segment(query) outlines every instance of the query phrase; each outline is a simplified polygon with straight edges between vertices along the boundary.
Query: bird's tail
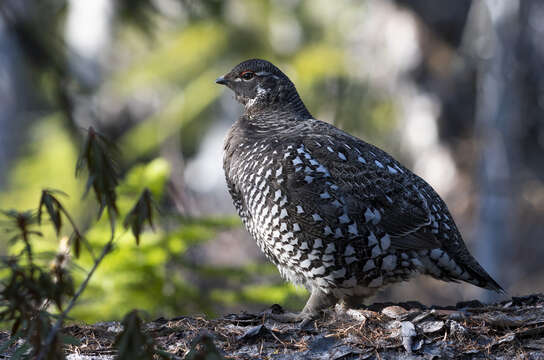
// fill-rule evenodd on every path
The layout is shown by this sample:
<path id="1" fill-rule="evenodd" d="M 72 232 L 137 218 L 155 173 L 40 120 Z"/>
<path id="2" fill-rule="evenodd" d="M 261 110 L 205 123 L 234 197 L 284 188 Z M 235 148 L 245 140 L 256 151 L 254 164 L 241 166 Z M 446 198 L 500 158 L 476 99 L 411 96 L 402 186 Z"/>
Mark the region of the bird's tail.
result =
<path id="1" fill-rule="evenodd" d="M 419 259 L 424 265 L 424 273 L 441 280 L 457 282 L 461 281 L 469 283 L 479 287 L 494 291 L 498 293 L 505 293 L 505 291 L 481 266 L 468 251 L 464 246 L 462 249 L 457 248 L 456 251 L 437 249 L 427 250 L 427 254 L 420 254 Z"/>
<path id="2" fill-rule="evenodd" d="M 471 256 L 473 263 L 466 266 L 466 271 L 470 277 L 468 280 L 463 280 L 474 285 L 503 294 L 507 292 L 490 276 L 476 260 Z"/>

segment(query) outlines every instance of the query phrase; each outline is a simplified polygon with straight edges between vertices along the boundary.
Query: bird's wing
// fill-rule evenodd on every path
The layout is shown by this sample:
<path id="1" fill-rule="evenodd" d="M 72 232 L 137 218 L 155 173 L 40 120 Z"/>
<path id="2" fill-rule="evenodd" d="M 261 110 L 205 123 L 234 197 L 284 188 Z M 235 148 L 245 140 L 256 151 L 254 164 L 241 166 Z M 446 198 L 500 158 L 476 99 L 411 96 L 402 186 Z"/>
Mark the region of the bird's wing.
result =
<path id="1" fill-rule="evenodd" d="M 390 156 L 379 149 L 341 132 L 339 139 L 328 135 L 318 135 L 302 138 L 296 148 L 296 159 L 286 159 L 287 165 L 293 167 L 289 177 L 287 187 L 292 199 L 303 202 L 310 197 L 321 201 L 308 202 L 333 229 L 339 226 L 344 212 L 351 219 L 355 219 L 370 226 L 379 227 L 391 237 L 391 246 L 400 249 L 432 249 L 442 246 L 432 231 L 432 215 L 425 196 L 418 188 L 411 184 L 409 180 L 413 175 L 406 169 L 402 167 Z M 331 197 L 323 200 L 323 194 Z"/>

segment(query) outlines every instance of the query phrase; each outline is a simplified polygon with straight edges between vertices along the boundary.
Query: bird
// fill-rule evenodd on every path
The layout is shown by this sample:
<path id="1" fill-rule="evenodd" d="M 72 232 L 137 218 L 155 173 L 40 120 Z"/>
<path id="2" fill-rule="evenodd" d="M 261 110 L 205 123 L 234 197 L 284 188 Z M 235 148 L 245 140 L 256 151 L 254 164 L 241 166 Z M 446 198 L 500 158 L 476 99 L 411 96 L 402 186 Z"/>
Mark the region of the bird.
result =
<path id="1" fill-rule="evenodd" d="M 275 65 L 263 59 L 250 59 L 240 63 L 225 75 L 216 79 L 217 84 L 224 85 L 234 92 L 235 99 L 244 106 L 244 111 L 231 127 L 224 140 L 223 165 L 227 186 L 235 207 L 246 228 L 268 260 L 275 264 L 284 279 L 307 289 L 311 295 L 301 312 L 274 314 L 273 319 L 284 322 L 309 322 L 326 309 L 338 303 L 349 308 L 359 308 L 366 299 L 390 284 L 408 280 L 417 274 L 425 274 L 449 282 L 465 282 L 500 293 L 505 291 L 482 267 L 469 252 L 444 201 L 430 185 L 383 150 L 311 115 L 290 79 Z"/>

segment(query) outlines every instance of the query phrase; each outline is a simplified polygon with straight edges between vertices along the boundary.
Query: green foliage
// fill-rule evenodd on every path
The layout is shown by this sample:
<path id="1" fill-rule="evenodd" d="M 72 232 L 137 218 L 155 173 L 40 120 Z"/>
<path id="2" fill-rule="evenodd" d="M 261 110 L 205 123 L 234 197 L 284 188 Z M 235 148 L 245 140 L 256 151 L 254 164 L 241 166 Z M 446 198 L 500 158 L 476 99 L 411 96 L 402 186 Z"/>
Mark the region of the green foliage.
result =
<path id="1" fill-rule="evenodd" d="M 34 224 L 38 223 L 38 219 L 36 216 L 34 211 L 30 210 L 19 212 L 15 210 L 0 211 L 8 220 L 5 227 L 6 234 L 10 234 L 9 242 L 14 244 L 20 242 L 24 246 L 21 255 L 25 254 L 28 262 L 33 263 L 33 254 L 32 247 L 30 243 L 30 236 L 42 236 L 42 233 L 31 228 Z"/>
<path id="2" fill-rule="evenodd" d="M 193 246 L 213 239 L 217 231 L 233 226 L 230 222 L 218 221 L 212 219 L 192 220 L 185 222 L 178 220 L 182 224 L 166 232 L 163 228 L 158 227 L 154 233 L 144 232 L 141 236 L 141 244 L 137 246 L 132 235 L 124 232 L 117 238 L 115 247 L 104 264 L 94 276 L 94 281 L 89 286 L 89 291 L 84 294 L 82 300 L 85 305 L 75 308 L 72 314 L 75 318 L 91 321 L 115 319 L 119 318 L 119 314 L 137 307 L 145 310 L 157 316 L 176 316 L 183 313 L 202 312 L 213 314 L 212 299 L 207 299 L 188 278 L 190 267 L 185 265 L 184 258 L 187 251 Z M 107 233 L 107 225 L 98 223 L 87 235 L 94 244 Z M 89 264 L 92 260 L 88 257 L 82 256 L 81 264 Z M 80 279 L 82 274 L 75 273 L 76 279 Z"/>
<path id="3" fill-rule="evenodd" d="M 143 229 L 143 225 L 147 222 L 153 229 L 153 221 L 152 217 L 154 204 L 151 196 L 151 192 L 146 188 L 142 193 L 140 197 L 137 202 L 127 215 L 125 218 L 124 225 L 125 228 L 130 228 L 136 240 L 136 244 L 139 245 L 140 241 L 140 235 Z"/>
<path id="4" fill-rule="evenodd" d="M 111 234 L 98 257 L 88 248 L 93 261 L 92 267 L 75 292 L 71 274 L 66 268 L 68 252 L 59 252 L 48 270 L 34 262 L 33 246 L 30 237 L 43 236 L 34 226 L 42 224 L 42 215 L 45 208 L 58 237 L 62 229 L 62 214 L 68 219 L 72 226 L 75 235 L 71 237 L 75 254 L 79 257 L 80 243 L 84 239 L 69 213 L 57 197 L 62 192 L 47 189 L 42 191 L 37 211 L 32 210 L 21 212 L 15 210 L 1 211 L 7 219 L 4 225 L 8 234 L 12 234 L 10 241 L 14 243 L 23 243 L 23 249 L 20 254 L 2 259 L 3 270 L 8 270 L 6 278 L 1 282 L 0 297 L 0 321 L 11 323 L 12 337 L 20 338 L 24 341 L 14 349 L 14 357 L 45 359 L 63 358 L 59 340 L 59 332 L 65 318 L 87 286 L 91 277 L 106 255 L 111 252 L 115 237 L 115 217 L 118 213 L 116 190 L 118 182 L 118 176 L 111 154 L 113 148 L 103 136 L 99 135 L 91 128 L 88 133 L 83 150 L 76 167 L 78 173 L 85 167 L 88 173 L 87 189 L 85 193 L 92 189 L 99 204 L 98 219 L 104 208 L 108 208 L 109 221 Z M 151 223 L 151 192 L 146 189 L 124 221 L 132 227 L 134 234 L 138 240 L 145 221 Z M 54 304 L 60 312 L 53 326 L 53 314 L 48 311 L 50 302 Z M 65 301 L 67 306 L 63 308 Z"/>
<path id="5" fill-rule="evenodd" d="M 264 284 L 256 285 L 252 279 L 252 274 L 246 271 L 242 271 L 238 270 L 238 275 L 247 280 L 240 282 L 233 282 L 234 275 L 226 271 L 222 275 L 230 280 L 230 288 L 212 290 L 210 294 L 212 301 L 216 304 L 223 304 L 226 306 L 249 306 L 253 304 L 259 304 L 263 307 L 267 307 L 274 303 L 281 304 L 281 305 L 294 310 L 303 307 L 308 296 L 307 290 L 299 288 L 284 282 L 274 282 L 273 276 Z M 274 268 L 270 268 L 272 271 L 277 270 Z"/>
<path id="6" fill-rule="evenodd" d="M 39 222 L 33 211 L 18 212 L 13 210 L 3 212 L 9 221 L 6 227 L 10 232 L 17 232 L 11 239 L 15 242 L 24 242 L 24 251 L 17 256 L 5 257 L 1 259 L 1 268 L 8 271 L 8 275 L 1 281 L 0 298 L 0 321 L 10 323 L 12 339 L 24 339 L 23 343 L 11 344 L 15 346 L 13 358 L 33 358 L 42 352 L 47 359 L 63 358 L 58 337 L 55 333 L 47 343 L 46 338 L 51 334 L 53 315 L 47 311 L 48 304 L 52 302 L 60 312 L 66 298 L 74 296 L 74 287 L 71 275 L 65 268 L 65 256 L 59 254 L 49 269 L 45 269 L 35 264 L 32 248 L 31 237 L 42 235 L 32 227 Z"/>
<path id="7" fill-rule="evenodd" d="M 107 208 L 112 233 L 114 232 L 115 226 L 115 218 L 118 214 L 116 188 L 118 184 L 119 178 L 117 167 L 111 154 L 117 151 L 116 147 L 102 135 L 98 133 L 91 127 L 88 132 L 80 157 L 78 159 L 76 167 L 76 176 L 81 174 L 86 169 L 88 174 L 84 197 L 89 191 L 92 188 L 99 206 L 98 215 L 99 219 L 104 209 Z"/>

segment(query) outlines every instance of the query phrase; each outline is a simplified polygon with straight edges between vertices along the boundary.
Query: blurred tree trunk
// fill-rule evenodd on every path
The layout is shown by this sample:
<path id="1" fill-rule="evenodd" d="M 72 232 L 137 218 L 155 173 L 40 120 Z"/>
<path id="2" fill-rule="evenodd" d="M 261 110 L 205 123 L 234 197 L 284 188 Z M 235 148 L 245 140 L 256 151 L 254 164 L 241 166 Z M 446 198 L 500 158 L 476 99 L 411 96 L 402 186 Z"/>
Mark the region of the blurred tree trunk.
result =
<path id="1" fill-rule="evenodd" d="M 519 146 L 516 135 L 519 131 L 521 90 L 518 67 L 519 17 L 519 0 L 504 1 L 478 0 L 473 3 L 465 37 L 469 44 L 469 48 L 477 60 L 477 94 L 475 130 L 475 139 L 480 150 L 478 182 L 479 190 L 479 205 L 476 222 L 477 257 L 485 269 L 504 286 L 507 280 L 506 261 L 509 248 L 512 248 L 512 230 L 515 226 L 517 211 L 515 198 L 517 185 L 513 180 L 512 174 L 517 172 L 519 153 Z M 488 292 L 486 300 L 493 300 L 494 295 Z"/>
<path id="2" fill-rule="evenodd" d="M 4 22 L 0 20 L 0 52 L 2 56 L 0 63 L 0 74 L 2 74 L 0 78 L 0 102 L 1 106 L 0 110 L 0 186 L 1 188 L 5 180 L 5 176 L 8 172 L 9 163 L 14 154 L 14 149 L 17 143 L 10 134 L 13 130 L 17 110 L 16 101 L 17 97 L 15 93 L 16 90 L 14 86 L 17 82 L 17 76 L 19 73 L 16 68 L 18 63 L 17 58 L 18 56 L 15 50 L 16 45 L 8 31 Z"/>
<path id="3" fill-rule="evenodd" d="M 0 2 L 0 188 L 4 186 L 10 165 L 16 156 L 31 117 L 32 108 L 36 101 L 35 87 L 31 86 L 31 81 L 24 68 L 25 64 L 24 57 L 18 42 L 19 40 L 12 28 L 16 17 L 25 15 L 21 12 L 17 12 L 13 9 L 21 10 L 24 6 L 17 6 L 17 0 Z"/>

